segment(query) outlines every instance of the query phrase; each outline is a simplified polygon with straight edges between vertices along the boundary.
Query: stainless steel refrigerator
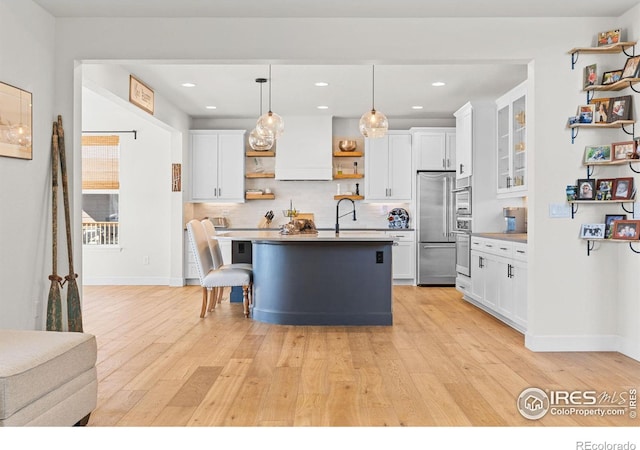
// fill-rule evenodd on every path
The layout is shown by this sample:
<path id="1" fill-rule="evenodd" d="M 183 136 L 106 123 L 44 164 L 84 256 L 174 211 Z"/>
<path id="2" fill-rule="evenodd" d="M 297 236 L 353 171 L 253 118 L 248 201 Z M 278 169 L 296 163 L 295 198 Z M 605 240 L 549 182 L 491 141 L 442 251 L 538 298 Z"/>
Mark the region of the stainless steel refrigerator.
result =
<path id="1" fill-rule="evenodd" d="M 418 285 L 455 285 L 456 273 L 456 261 L 455 236 L 453 232 L 454 218 L 454 211 L 452 190 L 455 186 L 455 171 L 419 171 L 417 175 L 418 199 L 417 207 L 418 219 L 417 228 L 419 240 L 418 257 Z"/>

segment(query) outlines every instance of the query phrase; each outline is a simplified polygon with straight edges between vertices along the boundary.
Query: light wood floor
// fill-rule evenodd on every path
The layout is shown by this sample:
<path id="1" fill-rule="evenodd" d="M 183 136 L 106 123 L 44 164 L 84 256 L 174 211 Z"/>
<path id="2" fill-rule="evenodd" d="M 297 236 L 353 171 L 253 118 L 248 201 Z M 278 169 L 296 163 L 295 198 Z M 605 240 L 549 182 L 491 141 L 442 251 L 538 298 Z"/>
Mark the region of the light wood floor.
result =
<path id="1" fill-rule="evenodd" d="M 320 327 L 268 325 L 244 318 L 241 303 L 229 303 L 227 296 L 215 311 L 200 319 L 201 287 L 83 287 L 84 329 L 98 337 L 98 404 L 90 419 L 89 426 L 638 426 L 638 419 L 619 417 L 546 416 L 537 422 L 524 419 L 516 410 L 516 400 L 523 389 L 534 386 L 543 389 L 577 389 L 616 392 L 640 386 L 640 363 L 617 353 L 533 353 L 524 348 L 522 335 L 462 300 L 454 288 L 393 287 L 393 327 Z"/>

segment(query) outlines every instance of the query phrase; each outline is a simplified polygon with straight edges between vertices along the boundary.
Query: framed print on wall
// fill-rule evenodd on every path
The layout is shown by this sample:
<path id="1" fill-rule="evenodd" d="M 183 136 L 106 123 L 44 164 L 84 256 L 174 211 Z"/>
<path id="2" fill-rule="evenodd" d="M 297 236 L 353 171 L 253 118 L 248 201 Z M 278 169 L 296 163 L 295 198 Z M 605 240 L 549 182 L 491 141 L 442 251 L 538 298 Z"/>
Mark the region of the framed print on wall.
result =
<path id="1" fill-rule="evenodd" d="M 596 85 L 597 79 L 597 64 L 592 64 L 584 67 L 583 82 L 583 88 L 586 89 L 590 86 Z"/>
<path id="2" fill-rule="evenodd" d="M 610 71 L 603 73 L 601 84 L 604 85 L 612 84 L 620 80 L 622 75 L 622 69 L 618 70 Z"/>
<path id="3" fill-rule="evenodd" d="M 632 96 L 622 96 L 611 99 L 608 114 L 608 122 L 614 122 L 620 120 L 628 120 L 631 118 Z"/>
<path id="4" fill-rule="evenodd" d="M 634 159 L 635 151 L 635 141 L 626 141 L 624 142 L 618 142 L 612 144 L 612 148 L 613 160 L 615 161 L 631 159 Z"/>
<path id="5" fill-rule="evenodd" d="M 577 194 L 577 200 L 595 200 L 595 194 L 596 190 L 595 185 L 595 179 L 578 179 L 577 182 L 578 189 Z"/>
<path id="6" fill-rule="evenodd" d="M 627 178 L 616 178 L 613 185 L 612 192 L 612 200 L 626 200 L 630 199 L 633 193 L 633 180 L 632 176 Z"/>
<path id="7" fill-rule="evenodd" d="M 32 94 L 19 88 L 0 82 L 0 156 L 31 160 L 32 158 Z"/>
<path id="8" fill-rule="evenodd" d="M 585 239 L 605 239 L 605 223 L 598 224 L 582 224 L 580 232 L 580 238 Z"/>
<path id="9" fill-rule="evenodd" d="M 129 101 L 152 115 L 154 114 L 154 91 L 132 75 L 130 75 Z"/>
<path id="10" fill-rule="evenodd" d="M 612 224 L 613 232 L 612 239 L 634 240 L 638 240 L 640 235 L 639 236 L 640 228 L 640 220 L 615 220 Z"/>
<path id="11" fill-rule="evenodd" d="M 626 214 L 606 214 L 605 217 L 605 239 L 610 239 L 613 235 L 613 229 L 612 225 L 614 221 L 624 220 L 628 219 Z"/>
<path id="12" fill-rule="evenodd" d="M 621 78 L 638 78 L 638 71 L 640 67 L 640 55 L 637 56 L 633 56 L 628 58 L 623 69 L 622 73 Z"/>
<path id="13" fill-rule="evenodd" d="M 586 165 L 594 163 L 599 163 L 610 162 L 612 157 L 611 154 L 611 145 L 589 145 L 585 147 L 584 160 L 583 160 Z"/>

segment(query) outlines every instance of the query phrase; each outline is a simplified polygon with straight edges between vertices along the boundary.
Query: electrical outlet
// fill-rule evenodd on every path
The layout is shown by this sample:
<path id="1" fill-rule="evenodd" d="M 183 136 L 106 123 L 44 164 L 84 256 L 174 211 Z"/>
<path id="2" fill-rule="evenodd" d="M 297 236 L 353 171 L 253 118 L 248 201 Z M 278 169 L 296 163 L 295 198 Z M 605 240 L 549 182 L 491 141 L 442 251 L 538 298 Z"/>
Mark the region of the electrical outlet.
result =
<path id="1" fill-rule="evenodd" d="M 381 251 L 376 251 L 376 263 L 378 264 L 382 264 L 384 261 L 383 256 L 383 252 Z"/>
<path id="2" fill-rule="evenodd" d="M 148 265 L 149 263 L 149 256 L 143 256 L 143 265 Z"/>

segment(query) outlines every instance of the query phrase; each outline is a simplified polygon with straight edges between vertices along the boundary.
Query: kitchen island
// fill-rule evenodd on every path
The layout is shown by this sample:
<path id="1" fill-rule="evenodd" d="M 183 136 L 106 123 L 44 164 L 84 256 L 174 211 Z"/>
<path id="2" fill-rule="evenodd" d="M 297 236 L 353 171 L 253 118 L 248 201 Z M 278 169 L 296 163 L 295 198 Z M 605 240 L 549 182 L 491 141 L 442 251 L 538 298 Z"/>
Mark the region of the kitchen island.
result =
<path id="1" fill-rule="evenodd" d="M 291 325 L 392 325 L 392 246 L 394 239 L 379 231 L 350 231 L 346 230 L 337 235 L 331 231 L 321 231 L 317 233 L 283 235 L 276 231 L 242 231 L 217 234 L 216 239 L 223 240 L 251 241 L 252 245 L 252 259 L 254 280 L 251 313 L 252 318 L 262 322 Z"/>

